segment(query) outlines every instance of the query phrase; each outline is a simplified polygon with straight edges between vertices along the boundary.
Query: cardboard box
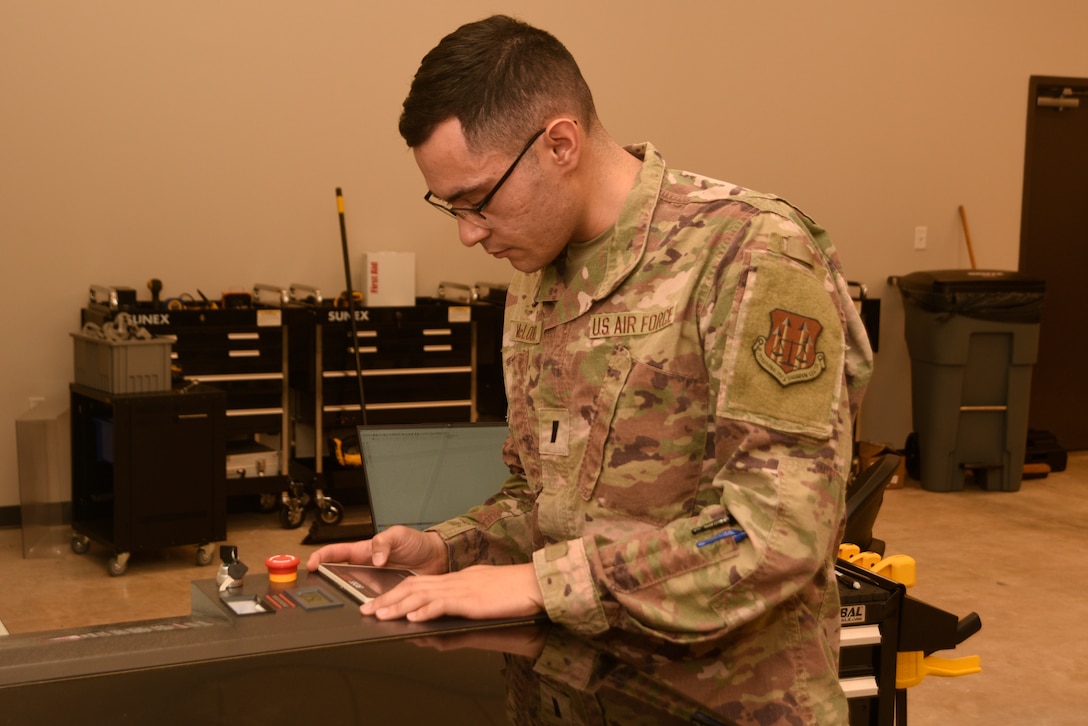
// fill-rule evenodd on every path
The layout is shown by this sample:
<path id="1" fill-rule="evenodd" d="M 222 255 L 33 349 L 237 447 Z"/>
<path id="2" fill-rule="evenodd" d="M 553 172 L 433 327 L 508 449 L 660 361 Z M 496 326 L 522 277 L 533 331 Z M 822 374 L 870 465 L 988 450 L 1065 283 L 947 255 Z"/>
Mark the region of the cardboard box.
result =
<path id="1" fill-rule="evenodd" d="M 367 307 L 380 307 L 411 306 L 415 305 L 415 252 L 364 252 L 361 290 Z"/>
<path id="2" fill-rule="evenodd" d="M 857 445 L 857 468 L 854 472 L 855 476 L 869 467 L 877 458 L 886 453 L 898 453 L 888 446 L 864 441 L 859 441 Z M 907 478 L 906 467 L 906 457 L 901 455 L 898 467 L 887 485 L 887 489 L 897 489 L 903 487 Z"/>

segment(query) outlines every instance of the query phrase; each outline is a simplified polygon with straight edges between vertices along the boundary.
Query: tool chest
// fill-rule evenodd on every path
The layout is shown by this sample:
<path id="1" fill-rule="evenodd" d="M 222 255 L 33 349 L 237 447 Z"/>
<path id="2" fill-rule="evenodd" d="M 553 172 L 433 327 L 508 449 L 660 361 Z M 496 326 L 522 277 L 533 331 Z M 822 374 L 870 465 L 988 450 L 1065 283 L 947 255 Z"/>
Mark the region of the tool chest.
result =
<path id="1" fill-rule="evenodd" d="M 864 569 L 839 561 L 838 566 L 848 573 L 859 585 L 858 590 L 839 583 L 841 610 L 840 662 L 839 667 L 840 682 L 847 693 L 851 724 L 857 726 L 876 726 L 893 723 L 895 707 L 895 678 L 901 603 L 906 589 L 901 584 L 876 576 Z"/>
<path id="2" fill-rule="evenodd" d="M 358 424 L 438 423 L 505 419 L 506 404 L 501 367 L 502 306 L 485 303 L 469 304 L 419 297 L 415 306 L 356 308 L 354 333 L 350 308 L 316 297 L 300 301 L 285 293 L 270 302 L 255 302 L 246 307 L 206 307 L 171 309 L 132 301 L 120 304 L 93 301 L 81 311 L 81 324 L 104 325 L 123 312 L 153 335 L 173 338 L 171 361 L 174 387 L 198 384 L 215 387 L 225 394 L 224 442 L 227 495 L 259 495 L 264 509 L 279 508 L 283 527 L 299 527 L 308 504 L 314 499 L 326 524 L 338 523 L 343 511 L 340 503 L 325 498 L 322 487 L 365 492 L 362 471 L 337 461 L 331 439 L 352 439 Z M 365 416 L 360 404 L 357 349 L 366 405 Z"/>
<path id="3" fill-rule="evenodd" d="M 175 338 L 171 359 L 175 380 L 213 386 L 226 394 L 224 435 L 226 448 L 227 494 L 232 495 L 260 494 L 266 506 L 274 506 L 275 496 L 287 488 L 288 434 L 288 328 L 283 322 L 283 311 L 277 308 L 255 307 L 232 309 L 188 309 L 170 310 L 135 306 L 124 309 L 136 325 L 140 325 L 156 336 L 168 335 Z M 243 456 L 260 437 L 267 440 L 266 446 L 276 450 L 278 460 L 274 467 L 263 467 L 260 476 L 249 476 L 247 467 L 232 461 L 237 453 Z M 106 305 L 93 303 L 82 309 L 81 322 L 100 325 L 111 320 L 117 312 Z"/>
<path id="4" fill-rule="evenodd" d="M 290 386 L 298 403 L 292 414 L 309 423 L 321 423 L 323 427 L 353 426 L 364 423 L 359 404 L 359 388 L 356 373 L 355 350 L 357 346 L 367 407 L 367 424 L 466 421 L 473 420 L 473 327 L 471 307 L 422 300 L 415 307 L 356 308 L 355 342 L 348 309 L 316 306 L 296 308 L 290 312 L 292 345 Z"/>
<path id="5" fill-rule="evenodd" d="M 459 304 L 431 298 L 418 298 L 416 306 L 356 308 L 354 331 L 349 308 L 330 305 L 296 304 L 285 310 L 292 343 L 289 357 L 292 424 L 313 431 L 314 450 L 311 455 L 292 458 L 292 477 L 313 486 L 323 522 L 336 518 L 324 505 L 324 487 L 332 488 L 342 498 L 364 489 L 363 471 L 345 465 L 337 456 L 338 442 L 354 442 L 357 425 L 464 422 L 505 417 L 505 395 L 502 389 L 501 366 L 496 366 L 501 331 L 489 330 L 496 322 L 493 306 Z M 357 348 L 366 414 L 360 407 L 360 386 L 356 366 Z M 496 388 L 503 394 L 501 404 L 493 400 Z M 330 506 L 335 510 L 341 503 L 333 501 Z"/>

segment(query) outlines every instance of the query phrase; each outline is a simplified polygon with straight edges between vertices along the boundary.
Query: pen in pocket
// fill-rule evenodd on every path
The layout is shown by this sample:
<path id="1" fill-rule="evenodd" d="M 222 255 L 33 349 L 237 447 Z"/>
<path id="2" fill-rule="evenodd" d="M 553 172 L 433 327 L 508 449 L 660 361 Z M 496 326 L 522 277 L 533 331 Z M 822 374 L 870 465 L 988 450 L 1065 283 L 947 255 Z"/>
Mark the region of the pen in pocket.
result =
<path id="1" fill-rule="evenodd" d="M 725 516 L 695 527 L 691 531 L 692 534 L 697 534 L 712 529 L 716 529 L 733 523 L 732 517 L 729 515 Z"/>
<path id="2" fill-rule="evenodd" d="M 697 547 L 703 547 L 718 541 L 725 539 L 731 539 L 735 542 L 739 542 L 748 537 L 747 532 L 737 529 L 728 529 L 722 531 L 707 539 L 696 543 Z"/>

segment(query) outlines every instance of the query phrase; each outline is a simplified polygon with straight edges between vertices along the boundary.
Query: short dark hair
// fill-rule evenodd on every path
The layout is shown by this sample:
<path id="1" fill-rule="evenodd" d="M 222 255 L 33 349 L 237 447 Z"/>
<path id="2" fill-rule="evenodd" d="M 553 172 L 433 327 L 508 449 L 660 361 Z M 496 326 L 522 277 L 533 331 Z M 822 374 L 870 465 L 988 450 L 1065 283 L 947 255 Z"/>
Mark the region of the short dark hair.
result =
<path id="1" fill-rule="evenodd" d="M 570 113 L 588 129 L 597 121 L 591 92 L 570 52 L 551 34 L 508 16 L 497 15 L 461 27 L 441 40 L 423 59 L 404 102 L 399 124 L 400 133 L 410 147 L 419 146 L 429 138 L 437 125 L 451 118 L 460 120 L 469 147 L 478 150 L 519 146 L 550 117 L 562 113 Z"/>

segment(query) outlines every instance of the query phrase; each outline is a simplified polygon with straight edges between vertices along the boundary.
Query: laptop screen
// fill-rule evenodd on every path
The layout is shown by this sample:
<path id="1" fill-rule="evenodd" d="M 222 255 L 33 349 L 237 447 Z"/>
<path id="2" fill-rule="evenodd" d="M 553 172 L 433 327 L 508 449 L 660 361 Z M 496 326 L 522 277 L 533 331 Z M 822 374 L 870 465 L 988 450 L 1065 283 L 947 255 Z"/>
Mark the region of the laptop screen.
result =
<path id="1" fill-rule="evenodd" d="M 358 426 L 358 433 L 375 534 L 395 524 L 400 524 L 421 530 L 461 514 L 498 492 L 510 473 L 502 458 L 502 446 L 509 432 L 506 423 L 413 424 L 390 426 Z"/>

